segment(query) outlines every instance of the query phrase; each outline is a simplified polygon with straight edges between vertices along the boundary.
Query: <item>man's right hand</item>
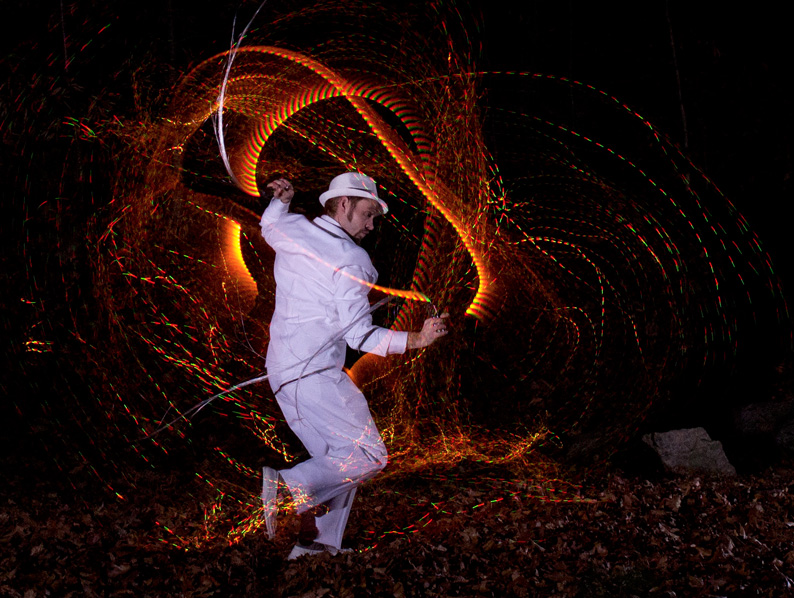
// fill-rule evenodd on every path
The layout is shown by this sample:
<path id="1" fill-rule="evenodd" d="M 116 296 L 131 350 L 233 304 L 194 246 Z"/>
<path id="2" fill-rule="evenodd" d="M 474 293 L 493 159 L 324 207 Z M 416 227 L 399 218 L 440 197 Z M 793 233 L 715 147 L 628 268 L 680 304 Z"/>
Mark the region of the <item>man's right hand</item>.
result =
<path id="1" fill-rule="evenodd" d="M 267 187 L 273 191 L 273 197 L 280 200 L 283 203 L 290 203 L 294 195 L 294 190 L 289 180 L 283 178 L 279 178 L 267 184 Z"/>

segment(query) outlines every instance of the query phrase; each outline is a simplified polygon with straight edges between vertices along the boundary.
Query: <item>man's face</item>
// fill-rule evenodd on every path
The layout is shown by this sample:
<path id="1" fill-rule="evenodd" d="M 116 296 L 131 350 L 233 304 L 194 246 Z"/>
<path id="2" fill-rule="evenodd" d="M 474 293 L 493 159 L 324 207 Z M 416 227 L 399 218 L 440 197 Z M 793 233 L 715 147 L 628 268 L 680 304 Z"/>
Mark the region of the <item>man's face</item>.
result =
<path id="1" fill-rule="evenodd" d="M 368 198 L 364 198 L 354 202 L 349 198 L 344 198 L 336 215 L 336 219 L 342 227 L 356 242 L 360 242 L 366 235 L 374 229 L 374 219 L 382 214 L 381 206 L 374 200 Z"/>

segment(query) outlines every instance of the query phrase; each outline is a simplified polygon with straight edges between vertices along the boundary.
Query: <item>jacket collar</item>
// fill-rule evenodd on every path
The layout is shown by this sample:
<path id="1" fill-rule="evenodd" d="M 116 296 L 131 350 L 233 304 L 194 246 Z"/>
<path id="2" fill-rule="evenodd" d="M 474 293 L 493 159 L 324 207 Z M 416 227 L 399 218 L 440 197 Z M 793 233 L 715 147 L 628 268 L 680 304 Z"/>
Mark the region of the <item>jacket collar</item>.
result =
<path id="1" fill-rule="evenodd" d="M 353 242 L 353 240 L 335 219 L 327 215 L 321 215 L 313 220 L 312 223 L 333 236 L 343 240 L 347 240 Z"/>

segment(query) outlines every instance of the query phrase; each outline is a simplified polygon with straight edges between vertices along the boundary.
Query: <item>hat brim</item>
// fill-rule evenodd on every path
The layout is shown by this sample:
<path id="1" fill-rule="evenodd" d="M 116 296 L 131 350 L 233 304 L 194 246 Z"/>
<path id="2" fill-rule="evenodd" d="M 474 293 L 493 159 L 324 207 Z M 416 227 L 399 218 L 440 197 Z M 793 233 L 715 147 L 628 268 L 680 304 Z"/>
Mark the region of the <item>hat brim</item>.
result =
<path id="1" fill-rule="evenodd" d="M 381 206 L 384 215 L 389 211 L 388 206 L 385 201 L 373 194 L 359 189 L 347 188 L 339 188 L 326 191 L 319 196 L 320 203 L 324 206 L 328 200 L 337 197 L 357 197 L 368 198 L 376 201 Z"/>

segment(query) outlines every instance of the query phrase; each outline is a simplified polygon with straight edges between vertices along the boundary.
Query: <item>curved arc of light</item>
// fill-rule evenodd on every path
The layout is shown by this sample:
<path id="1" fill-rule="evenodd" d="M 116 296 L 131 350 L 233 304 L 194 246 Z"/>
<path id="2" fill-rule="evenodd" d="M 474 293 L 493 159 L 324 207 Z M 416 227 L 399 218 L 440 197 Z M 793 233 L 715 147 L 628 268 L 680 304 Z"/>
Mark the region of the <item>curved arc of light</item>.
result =
<path id="1" fill-rule="evenodd" d="M 705 172 L 687 156 L 680 146 L 667 135 L 657 129 L 647 118 L 616 97 L 592 85 L 571 78 L 525 72 L 483 72 L 484 75 L 511 75 L 531 77 L 573 85 L 599 95 L 617 106 L 639 121 L 653 136 L 661 151 L 684 182 L 687 192 L 697 208 L 697 213 L 705 225 L 704 230 L 713 234 L 713 239 L 723 243 L 723 251 L 728 257 L 737 277 L 741 280 L 741 275 L 733 262 L 731 251 L 727 248 L 717 232 L 710 224 L 710 211 L 702 202 L 701 198 L 690 181 L 689 175 L 684 174 L 676 157 L 681 160 L 699 176 L 710 189 L 714 190 L 725 203 L 728 211 L 736 220 L 736 225 L 743 237 L 748 237 L 747 242 L 753 245 L 760 261 L 765 265 L 771 294 L 781 300 L 785 318 L 789 318 L 787 303 L 783 295 L 775 292 L 775 286 L 779 291 L 780 285 L 774 283 L 775 275 L 768 252 L 762 248 L 758 234 L 749 227 L 745 218 L 734 204 Z M 599 147 L 606 150 L 632 167 L 651 184 L 659 190 L 680 214 L 694 232 L 696 230 L 691 217 L 686 215 L 675 199 L 659 186 L 640 168 L 625 157 L 596 141 L 573 131 L 546 121 L 546 123 L 559 128 Z M 705 254 L 717 295 L 717 311 L 722 314 L 724 321 L 726 316 L 720 291 L 720 278 L 725 276 L 723 268 L 715 267 L 704 240 L 696 234 Z"/>
<path id="2" fill-rule="evenodd" d="M 288 107 L 282 107 L 276 118 L 269 115 L 261 122 L 249 139 L 241 160 L 242 173 L 232 173 L 232 180 L 245 192 L 256 197 L 260 196 L 255 179 L 256 165 L 261 151 L 270 135 L 290 117 L 302 108 L 328 98 L 342 95 L 331 85 L 313 87 L 300 96 L 291 98 Z M 224 242 L 221 250 L 224 258 L 231 267 L 227 272 L 235 277 L 243 289 L 249 291 L 251 287 L 255 288 L 256 284 L 242 256 L 241 240 L 241 231 L 239 223 L 231 220 L 224 236 Z M 429 298 L 423 293 L 416 290 L 402 290 L 369 283 L 359 280 L 363 284 L 382 293 L 413 301 L 430 302 Z M 192 117 L 189 123 L 191 134 L 205 121 L 220 110 L 217 98 L 211 105 Z M 362 87 L 357 90 L 367 96 L 371 94 Z M 249 49 L 240 49 L 236 51 L 245 51 Z M 235 77 L 232 81 L 239 79 Z"/>
<path id="3" fill-rule="evenodd" d="M 301 109 L 319 101 L 343 95 L 331 85 L 310 88 L 299 96 L 293 96 L 287 105 L 280 108 L 276 116 L 268 115 L 260 122 L 249 139 L 238 165 L 242 167 L 242 172 L 236 173 L 233 179 L 237 186 L 252 196 L 260 196 L 255 179 L 256 166 L 261 151 L 270 135 L 289 118 Z M 242 251 L 238 244 L 241 242 L 239 229 L 229 228 L 223 252 L 227 260 L 234 265 L 234 274 L 244 287 L 248 287 L 253 280 L 242 257 Z M 430 302 L 429 298 L 423 293 L 415 290 L 404 290 L 366 283 L 372 289 L 390 295 L 413 301 Z M 368 97 L 373 93 L 360 84 L 354 91 Z M 218 110 L 217 101 L 204 113 L 205 120 Z M 426 138 L 422 138 L 420 142 L 423 147 L 427 146 Z M 391 109 L 389 104 L 382 102 L 386 107 Z M 236 241 L 237 247 L 233 247 Z"/>
<path id="4" fill-rule="evenodd" d="M 270 46 L 253 46 L 240 51 L 256 52 L 273 55 L 297 63 L 318 75 L 329 84 L 329 97 L 338 96 L 345 97 L 373 131 L 389 154 L 426 199 L 445 219 L 454 229 L 474 264 L 478 279 L 478 287 L 474 297 L 466 310 L 466 314 L 481 318 L 487 315 L 488 275 L 484 260 L 475 246 L 476 240 L 445 204 L 442 197 L 453 195 L 438 182 L 434 189 L 428 185 L 418 166 L 410 159 L 410 153 L 381 120 L 371 107 L 366 104 L 366 99 L 377 101 L 378 96 L 368 91 L 364 83 L 353 84 L 312 58 L 300 53 Z M 310 103 L 302 104 L 294 100 L 283 106 L 277 115 L 270 115 L 265 118 L 254 143 L 249 143 L 244 162 L 249 172 L 238 177 L 244 185 L 241 190 L 254 196 L 260 196 L 255 182 L 255 166 L 262 148 L 270 134 L 290 116 Z M 303 95 L 308 100 L 317 98 L 318 94 Z"/>
<path id="5" fill-rule="evenodd" d="M 241 225 L 237 222 L 233 220 L 229 220 L 225 232 L 225 242 L 223 248 L 224 257 L 229 265 L 228 272 L 237 279 L 238 288 L 247 295 L 255 297 L 257 294 L 257 285 L 245 262 L 242 251 L 242 232 Z"/>
<path id="6" fill-rule="evenodd" d="M 224 71 L 224 75 L 217 100 L 217 116 L 213 122 L 213 126 L 218 144 L 221 158 L 228 173 L 233 181 L 239 186 L 239 182 L 237 181 L 231 165 L 226 147 L 223 123 L 223 109 L 229 77 L 233 64 L 235 58 L 244 38 L 252 25 L 257 16 L 268 0 L 264 0 L 259 6 L 241 33 L 237 41 L 234 43 L 234 27 L 236 23 L 236 15 L 234 19 L 232 30 L 232 46 L 230 50 L 227 54 L 227 63 Z"/>

